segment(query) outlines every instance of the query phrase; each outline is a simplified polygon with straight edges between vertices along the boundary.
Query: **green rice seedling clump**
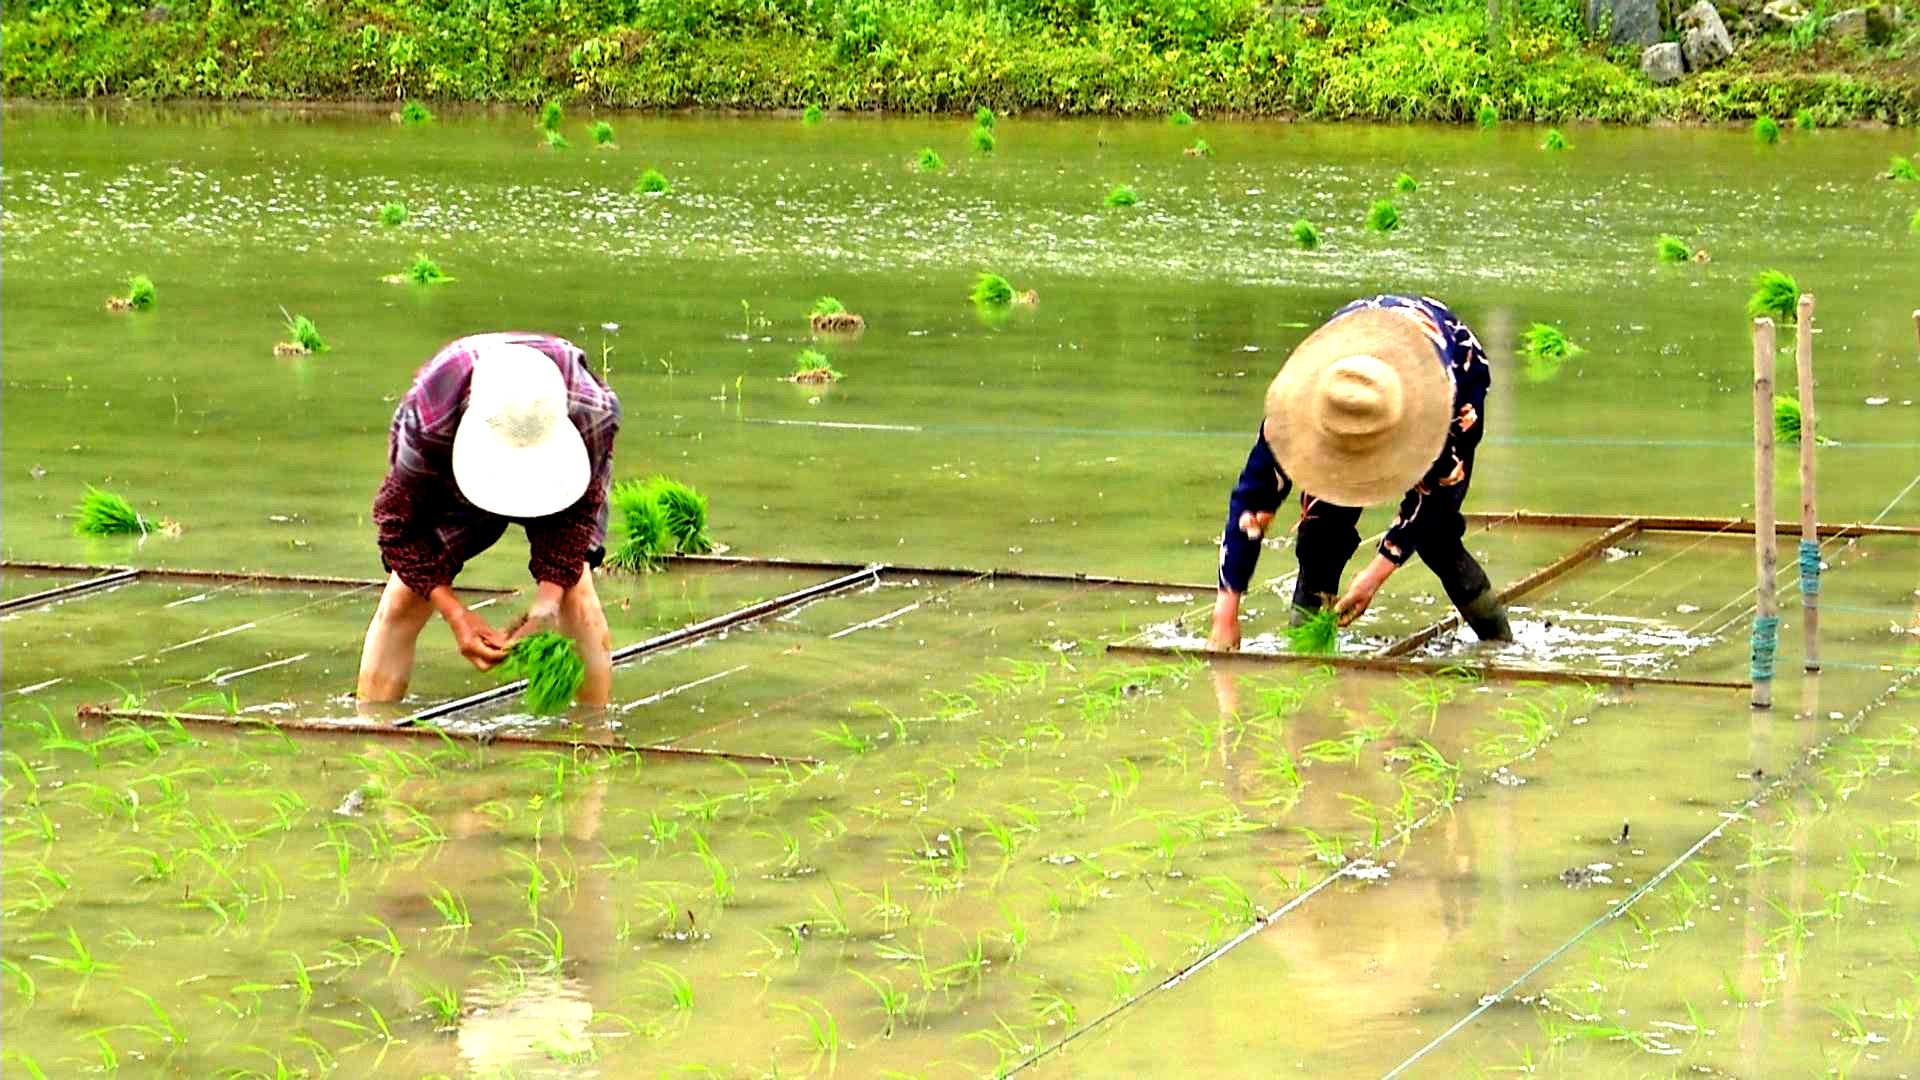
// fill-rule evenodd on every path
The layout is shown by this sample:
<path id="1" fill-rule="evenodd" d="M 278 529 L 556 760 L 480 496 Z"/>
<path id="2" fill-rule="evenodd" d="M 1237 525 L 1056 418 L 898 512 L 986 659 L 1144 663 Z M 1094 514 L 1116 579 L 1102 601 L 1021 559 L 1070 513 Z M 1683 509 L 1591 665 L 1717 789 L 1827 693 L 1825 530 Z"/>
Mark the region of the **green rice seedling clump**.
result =
<path id="1" fill-rule="evenodd" d="M 655 168 L 648 168 L 641 175 L 635 183 L 633 190 L 637 194 L 665 194 L 670 192 L 672 187 L 671 183 L 665 175 Z"/>
<path id="2" fill-rule="evenodd" d="M 401 107 L 400 114 L 402 122 L 409 125 L 417 125 L 427 123 L 435 118 L 431 110 L 418 101 L 409 100 Z"/>
<path id="3" fill-rule="evenodd" d="M 316 326 L 308 316 L 298 315 L 289 318 L 286 324 L 290 341 L 296 344 L 309 353 L 327 352 L 329 347 L 322 337 L 318 334 Z"/>
<path id="4" fill-rule="evenodd" d="M 1885 178 L 1897 181 L 1920 181 L 1920 173 L 1909 158 L 1901 156 L 1894 156 L 1891 160 L 1888 171 L 1884 174 Z"/>
<path id="5" fill-rule="evenodd" d="M 556 715 L 564 711 L 573 701 L 585 680 L 585 664 L 574 642 L 564 634 L 548 630 L 524 637 L 513 645 L 499 671 L 508 678 L 524 678 L 527 682 L 523 699 L 529 711 L 538 716 Z"/>
<path id="6" fill-rule="evenodd" d="M 1909 224 L 1909 231 L 1916 236 L 1920 236 L 1920 210 L 1916 210 Z"/>
<path id="7" fill-rule="evenodd" d="M 1010 305 L 1014 296 L 1014 291 L 1007 279 L 997 274 L 984 271 L 978 274 L 970 294 L 970 299 L 975 305 L 985 307 L 1004 307 Z"/>
<path id="8" fill-rule="evenodd" d="M 1122 207 L 1130 207 L 1138 204 L 1138 196 L 1130 186 L 1122 184 L 1113 186 L 1104 198 L 1105 205 L 1111 208 Z"/>
<path id="9" fill-rule="evenodd" d="M 414 259 L 405 272 L 406 279 L 416 284 L 435 285 L 447 283 L 455 280 L 446 274 L 435 260 L 424 253 L 417 253 Z"/>
<path id="10" fill-rule="evenodd" d="M 808 104 L 802 112 L 802 121 L 804 125 L 811 126 L 819 124 L 823 118 L 823 111 L 818 104 Z"/>
<path id="11" fill-rule="evenodd" d="M 986 127 L 975 127 L 971 133 L 971 144 L 976 151 L 983 153 L 991 153 L 996 149 L 997 141 L 993 131 Z"/>
<path id="12" fill-rule="evenodd" d="M 1811 109 L 1803 107 L 1796 111 L 1794 118 L 1794 126 L 1801 131 L 1812 131 L 1818 126 L 1816 118 Z"/>
<path id="13" fill-rule="evenodd" d="M 1669 234 L 1663 234 L 1658 237 L 1656 244 L 1657 257 L 1661 263 L 1671 264 L 1684 263 L 1692 258 L 1693 252 L 1689 245 L 1679 238 Z"/>
<path id="14" fill-rule="evenodd" d="M 592 140 L 598 146 L 606 147 L 614 145 L 614 132 L 610 122 L 597 120 L 591 123 L 589 129 Z"/>
<path id="15" fill-rule="evenodd" d="M 382 206 L 379 212 L 379 219 L 382 225 L 389 227 L 396 227 L 408 221 L 409 213 L 407 207 L 401 202 L 388 202 Z"/>
<path id="16" fill-rule="evenodd" d="M 1542 323 L 1534 323 L 1523 334 L 1522 353 L 1531 358 L 1552 361 L 1562 361 L 1583 351 L 1581 347 L 1571 342 L 1558 327 Z"/>
<path id="17" fill-rule="evenodd" d="M 551 150 L 563 150 L 570 149 L 572 144 L 559 130 L 547 129 L 544 133 L 546 144 Z"/>
<path id="18" fill-rule="evenodd" d="M 1480 105 L 1477 115 L 1478 126 L 1483 129 L 1490 129 L 1498 126 L 1500 119 L 1498 110 L 1490 103 Z"/>
<path id="19" fill-rule="evenodd" d="M 1402 172 L 1395 178 L 1394 187 L 1397 192 L 1404 194 L 1411 194 L 1417 191 L 1418 186 L 1417 182 L 1410 174 Z"/>
<path id="20" fill-rule="evenodd" d="M 1755 119 L 1752 130 L 1756 140 L 1763 144 L 1771 145 L 1779 141 L 1781 133 L 1778 123 L 1772 118 L 1768 116 L 1760 116 Z"/>
<path id="21" fill-rule="evenodd" d="M 990 129 L 995 127 L 997 118 L 993 111 L 985 106 L 981 106 L 976 109 L 974 116 L 976 127 Z"/>
<path id="22" fill-rule="evenodd" d="M 1550 128 L 1547 132 L 1542 144 L 1542 149 L 1549 151 L 1560 151 L 1568 149 L 1570 145 L 1562 133 L 1556 128 Z"/>
<path id="23" fill-rule="evenodd" d="M 1802 410 L 1797 398 L 1785 395 L 1776 395 L 1773 404 L 1773 423 L 1776 440 L 1781 443 L 1798 444 L 1802 439 Z"/>
<path id="24" fill-rule="evenodd" d="M 919 151 L 917 162 L 919 169 L 926 172 L 936 172 L 944 170 L 945 164 L 940 155 L 930 147 L 924 147 Z"/>
<path id="25" fill-rule="evenodd" d="M 1183 151 L 1186 156 L 1198 158 L 1211 158 L 1214 154 L 1214 150 L 1205 138 L 1196 138 L 1193 143 Z"/>
<path id="26" fill-rule="evenodd" d="M 833 296 L 822 296 L 815 300 L 809 312 L 809 317 L 827 316 L 841 314 L 846 311 L 844 305 Z"/>
<path id="27" fill-rule="evenodd" d="M 1376 200 L 1369 209 L 1366 222 L 1369 229 L 1383 233 L 1394 231 L 1400 226 L 1400 216 L 1395 205 L 1390 200 Z"/>
<path id="28" fill-rule="evenodd" d="M 1295 654 L 1312 655 L 1331 655 L 1339 652 L 1339 630 L 1336 612 L 1332 606 L 1326 606 L 1307 615 L 1304 619 L 1288 629 L 1287 634 L 1290 648 Z"/>
<path id="29" fill-rule="evenodd" d="M 156 290 L 153 282 L 147 275 L 136 274 L 129 277 L 127 284 L 127 291 L 124 298 L 127 307 L 133 310 L 149 310 L 154 306 L 156 299 Z"/>
<path id="30" fill-rule="evenodd" d="M 814 349 L 803 349 L 793 360 L 790 367 L 790 378 L 796 382 L 834 382 L 844 378 L 843 374 L 833 367 L 828 357 L 823 353 Z"/>
<path id="31" fill-rule="evenodd" d="M 82 500 L 75 508 L 74 533 L 80 536 L 101 537 L 127 535 L 145 535 L 150 529 L 128 500 L 118 494 L 100 489 L 88 484 Z"/>
<path id="32" fill-rule="evenodd" d="M 709 500 L 691 486 L 664 476 L 654 476 L 645 483 L 646 494 L 660 507 L 666 529 L 677 551 L 683 554 L 710 554 L 715 546 L 707 530 Z"/>
<path id="33" fill-rule="evenodd" d="M 1794 278 L 1781 271 L 1768 269 L 1757 274 L 1752 281 L 1753 291 L 1747 303 L 1747 312 L 1753 318 L 1770 317 L 1777 322 L 1785 323 L 1795 320 L 1800 291 Z"/>
<path id="34" fill-rule="evenodd" d="M 1168 124 L 1175 126 L 1187 126 L 1193 124 L 1193 117 L 1184 110 L 1176 109 L 1168 117 Z"/>
<path id="35" fill-rule="evenodd" d="M 1292 235 L 1297 245 L 1304 250 L 1315 250 L 1319 245 L 1319 236 L 1315 227 L 1306 218 L 1295 219 L 1291 226 Z"/>
<path id="36" fill-rule="evenodd" d="M 556 131 L 560 126 L 564 117 L 562 107 L 556 102 L 549 101 L 544 104 L 539 115 L 538 123 L 540 127 L 548 131 Z"/>
<path id="37" fill-rule="evenodd" d="M 604 560 L 609 567 L 630 572 L 650 572 L 661 568 L 663 557 L 671 551 L 673 541 L 663 509 L 642 482 L 629 480 L 615 483 L 610 490 L 610 502 L 621 528 L 621 538 Z"/>

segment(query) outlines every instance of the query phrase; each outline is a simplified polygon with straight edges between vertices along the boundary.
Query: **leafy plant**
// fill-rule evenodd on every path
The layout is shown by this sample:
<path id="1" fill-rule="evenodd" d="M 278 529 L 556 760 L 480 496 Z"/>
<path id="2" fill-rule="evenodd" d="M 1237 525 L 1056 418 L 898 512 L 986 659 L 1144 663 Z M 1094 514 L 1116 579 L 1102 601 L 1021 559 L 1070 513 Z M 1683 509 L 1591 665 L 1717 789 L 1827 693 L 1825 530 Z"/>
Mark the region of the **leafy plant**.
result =
<path id="1" fill-rule="evenodd" d="M 1569 149 L 1570 145 L 1562 133 L 1556 128 L 1549 128 L 1542 144 L 1542 149 L 1549 151 L 1560 151 Z"/>
<path id="2" fill-rule="evenodd" d="M 1408 173 L 1402 172 L 1394 179 L 1394 187 L 1397 192 L 1404 194 L 1410 194 L 1417 191 L 1418 185 L 1414 178 Z"/>
<path id="3" fill-rule="evenodd" d="M 816 349 L 804 349 L 793 359 L 790 369 L 790 378 L 797 382 L 830 382 L 837 381 L 844 377 L 842 373 L 833 368 L 827 356 Z"/>
<path id="4" fill-rule="evenodd" d="M 1661 263 L 1675 264 L 1688 262 L 1693 256 L 1693 249 L 1678 237 L 1668 234 L 1662 234 L 1656 240 L 1656 250 L 1658 259 Z"/>
<path id="5" fill-rule="evenodd" d="M 1315 250 L 1319 245 L 1319 236 L 1314 226 L 1303 217 L 1293 222 L 1291 228 L 1292 235 L 1297 245 L 1304 250 Z"/>
<path id="6" fill-rule="evenodd" d="M 1304 619 L 1289 628 L 1287 634 L 1290 648 L 1295 653 L 1307 655 L 1331 655 L 1339 652 L 1339 630 L 1336 612 L 1330 604 L 1306 615 Z"/>
<path id="7" fill-rule="evenodd" d="M 547 147 L 552 150 L 563 150 L 570 149 L 572 144 L 560 131 L 553 129 L 545 129 L 544 136 Z"/>
<path id="8" fill-rule="evenodd" d="M 1584 350 L 1572 343 L 1558 327 L 1542 323 L 1533 323 L 1522 335 L 1522 353 L 1528 357 L 1556 361 L 1568 359 Z"/>
<path id="9" fill-rule="evenodd" d="M 378 217 L 381 224 L 390 227 L 395 227 L 405 223 L 409 216 L 408 210 L 404 203 L 397 202 L 388 202 L 381 207 Z"/>
<path id="10" fill-rule="evenodd" d="M 1762 271 L 1752 279 L 1753 291 L 1747 303 L 1747 312 L 1752 318 L 1771 317 L 1778 322 L 1789 322 L 1795 319 L 1800 290 L 1794 278 L 1782 271 L 1770 269 Z"/>
<path id="11" fill-rule="evenodd" d="M 564 117 L 562 108 L 557 102 L 549 101 L 543 105 L 538 118 L 538 125 L 543 129 L 550 132 L 555 131 L 560 127 Z"/>
<path id="12" fill-rule="evenodd" d="M 1400 225 L 1400 216 L 1395 205 L 1389 200 L 1375 200 L 1369 210 L 1366 220 L 1367 227 L 1371 230 L 1384 233 L 1396 230 Z"/>
<path id="13" fill-rule="evenodd" d="M 1478 110 L 1476 118 L 1478 126 L 1483 129 L 1490 129 L 1498 126 L 1500 119 L 1498 110 L 1490 103 L 1483 103 Z"/>
<path id="14" fill-rule="evenodd" d="M 1891 160 L 1888 171 L 1884 174 L 1884 178 L 1898 181 L 1920 181 L 1920 170 L 1917 170 L 1911 160 L 1902 156 L 1894 156 Z"/>
<path id="15" fill-rule="evenodd" d="M 804 125 L 811 126 L 818 125 L 823 119 L 823 111 L 818 104 L 808 104 L 802 112 L 802 121 Z"/>
<path id="16" fill-rule="evenodd" d="M 145 535 L 150 530 L 144 519 L 124 497 L 88 484 L 80 503 L 75 508 L 74 533 L 81 536 Z"/>
<path id="17" fill-rule="evenodd" d="M 418 101 L 409 100 L 402 107 L 400 111 L 400 117 L 403 123 L 410 125 L 420 125 L 431 121 L 436 118 L 430 109 Z"/>
<path id="18" fill-rule="evenodd" d="M 1167 118 L 1168 123 L 1173 126 L 1187 126 L 1193 123 L 1193 117 L 1185 111 L 1180 109 L 1175 109 Z"/>
<path id="19" fill-rule="evenodd" d="M 988 127 L 976 127 L 971 130 L 970 139 L 973 149 L 982 153 L 992 153 L 995 149 L 998 142 L 992 129 Z"/>
<path id="20" fill-rule="evenodd" d="M 650 496 L 644 483 L 630 480 L 615 483 L 610 490 L 610 501 L 621 522 L 623 534 L 621 540 L 606 557 L 607 566 L 632 572 L 648 572 L 658 569 L 674 544 L 663 508 Z"/>
<path id="21" fill-rule="evenodd" d="M 677 550 L 684 554 L 708 554 L 714 550 L 714 544 L 707 532 L 709 500 L 691 486 L 658 474 L 646 481 L 643 490 L 660 508 L 667 532 Z"/>
<path id="22" fill-rule="evenodd" d="M 665 194 L 670 192 L 672 187 L 671 183 L 665 175 L 655 168 L 647 168 L 640 176 L 634 184 L 633 190 L 634 194 Z"/>
<path id="23" fill-rule="evenodd" d="M 1793 122 L 1796 128 L 1803 131 L 1812 131 L 1819 125 L 1812 109 L 1803 107 L 1796 111 Z"/>
<path id="24" fill-rule="evenodd" d="M 415 284 L 434 285 L 449 283 L 455 279 L 445 273 L 436 261 L 424 253 L 416 253 L 413 261 L 401 275 L 404 279 Z"/>
<path id="25" fill-rule="evenodd" d="M 1770 145 L 1775 144 L 1779 141 L 1781 132 L 1778 123 L 1772 118 L 1768 116 L 1760 116 L 1755 119 L 1752 129 L 1754 136 L 1760 143 Z"/>
<path id="26" fill-rule="evenodd" d="M 974 116 L 976 128 L 995 128 L 997 118 L 991 109 L 983 105 L 977 108 Z"/>
<path id="27" fill-rule="evenodd" d="M 508 678 L 523 678 L 528 682 L 522 698 L 530 712 L 537 716 L 558 715 L 569 706 L 585 681 L 585 664 L 573 640 L 560 632 L 548 630 L 533 634 L 516 641 L 498 670 Z"/>
<path id="28" fill-rule="evenodd" d="M 1184 154 L 1189 157 L 1202 158 L 1209 158 L 1214 156 L 1214 150 L 1205 138 L 1196 138 L 1192 144 L 1185 149 Z"/>
<path id="29" fill-rule="evenodd" d="M 1130 207 L 1136 205 L 1139 198 L 1129 185 L 1120 184 L 1113 187 L 1106 195 L 1104 200 L 1106 207 Z"/>
<path id="30" fill-rule="evenodd" d="M 920 170 L 927 172 L 936 172 L 944 170 L 945 163 L 938 153 L 929 147 L 924 147 L 918 152 L 917 163 Z"/>
<path id="31" fill-rule="evenodd" d="M 309 317 L 304 315 L 294 315 L 285 319 L 290 342 L 309 353 L 328 352 L 329 346 L 319 334 L 315 325 Z"/>
<path id="32" fill-rule="evenodd" d="M 589 126 L 590 135 L 596 146 L 614 146 L 614 131 L 609 121 L 595 120 Z"/>

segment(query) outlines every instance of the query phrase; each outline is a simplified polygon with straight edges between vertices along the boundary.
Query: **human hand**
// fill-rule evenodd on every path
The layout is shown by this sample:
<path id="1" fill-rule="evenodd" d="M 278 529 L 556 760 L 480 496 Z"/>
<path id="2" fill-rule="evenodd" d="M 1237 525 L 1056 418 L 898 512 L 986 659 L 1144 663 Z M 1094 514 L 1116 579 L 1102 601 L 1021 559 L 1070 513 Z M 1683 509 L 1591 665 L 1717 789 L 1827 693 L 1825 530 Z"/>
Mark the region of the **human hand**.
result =
<path id="1" fill-rule="evenodd" d="M 1248 511 L 1241 514 L 1237 523 L 1239 529 L 1251 539 L 1259 540 L 1263 538 L 1275 515 L 1269 511 L 1258 512 Z"/>
<path id="2" fill-rule="evenodd" d="M 1335 610 L 1339 627 L 1346 627 L 1360 617 L 1367 609 L 1381 586 L 1396 568 L 1392 562 L 1382 557 L 1376 557 L 1374 561 L 1358 575 L 1347 591 L 1336 603 Z"/>
<path id="3" fill-rule="evenodd" d="M 558 620 L 562 591 L 558 586 L 548 582 L 541 582 L 535 597 L 525 614 L 515 626 L 507 640 L 509 646 L 522 639 L 554 628 Z"/>
<path id="4" fill-rule="evenodd" d="M 505 639 L 487 623 L 485 619 L 469 609 L 462 608 L 460 611 L 449 615 L 448 620 L 460 652 L 477 670 L 487 671 L 505 659 L 510 642 Z"/>

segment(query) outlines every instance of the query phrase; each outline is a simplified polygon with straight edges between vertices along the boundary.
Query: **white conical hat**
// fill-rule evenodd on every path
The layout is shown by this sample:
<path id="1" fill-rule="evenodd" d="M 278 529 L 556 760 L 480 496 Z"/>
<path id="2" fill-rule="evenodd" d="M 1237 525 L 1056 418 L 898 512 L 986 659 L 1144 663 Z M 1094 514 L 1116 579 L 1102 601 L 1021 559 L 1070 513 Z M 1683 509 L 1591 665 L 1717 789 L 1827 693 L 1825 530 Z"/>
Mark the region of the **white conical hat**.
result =
<path id="1" fill-rule="evenodd" d="M 1361 308 L 1320 327 L 1293 352 L 1267 391 L 1265 436 L 1284 472 L 1304 491 L 1339 506 L 1363 506 L 1395 500 L 1422 477 L 1443 449 L 1453 412 L 1452 376 L 1439 360 L 1433 340 L 1411 319 L 1382 308 Z"/>
<path id="2" fill-rule="evenodd" d="M 461 494 L 477 507 L 500 516 L 522 519 L 545 517 L 570 507 L 586 492 L 592 471 L 585 444 L 569 417 L 569 399 L 564 380 L 551 358 L 536 348 L 499 341 L 482 346 L 474 360 L 467 407 L 455 433 L 452 454 L 453 476 Z"/>

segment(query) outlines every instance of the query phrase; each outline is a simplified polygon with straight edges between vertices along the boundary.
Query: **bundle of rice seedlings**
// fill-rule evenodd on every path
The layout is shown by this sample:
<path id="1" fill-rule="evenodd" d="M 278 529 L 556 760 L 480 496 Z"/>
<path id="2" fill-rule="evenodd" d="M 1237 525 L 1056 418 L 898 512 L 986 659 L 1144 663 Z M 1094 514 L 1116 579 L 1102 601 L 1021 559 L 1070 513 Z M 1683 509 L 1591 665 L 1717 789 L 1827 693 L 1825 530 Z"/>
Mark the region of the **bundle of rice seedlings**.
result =
<path id="1" fill-rule="evenodd" d="M 1301 218 L 1295 220 L 1291 226 L 1292 235 L 1297 245 L 1304 250 L 1315 250 L 1319 245 L 1319 237 L 1316 229 L 1308 220 Z"/>
<path id="2" fill-rule="evenodd" d="M 123 496 L 87 484 L 82 500 L 74 509 L 74 534 L 81 536 L 98 537 L 145 534 L 167 527 L 167 523 L 156 526 L 147 522 Z"/>
<path id="3" fill-rule="evenodd" d="M 804 349 L 793 360 L 790 369 L 789 380 L 798 383 L 829 383 L 838 381 L 845 376 L 833 368 L 827 356 L 818 350 Z"/>
<path id="4" fill-rule="evenodd" d="M 388 202 L 382 206 L 379 212 L 379 220 L 383 226 L 396 227 L 406 222 L 409 216 L 408 208 L 402 203 L 398 202 Z"/>
<path id="5" fill-rule="evenodd" d="M 417 101 L 409 100 L 402 107 L 399 114 L 403 123 L 410 125 L 417 125 L 426 123 L 434 119 L 434 114 L 425 106 Z"/>
<path id="6" fill-rule="evenodd" d="M 993 131 L 987 127 L 975 127 L 972 131 L 970 136 L 972 148 L 981 153 L 991 153 L 996 149 L 997 141 Z"/>
<path id="7" fill-rule="evenodd" d="M 312 320 L 304 315 L 287 315 L 283 310 L 289 340 L 275 345 L 275 355 L 304 355 L 329 351 L 329 346 L 319 334 Z"/>
<path id="8" fill-rule="evenodd" d="M 1402 172 L 1394 179 L 1394 187 L 1397 192 L 1404 194 L 1410 194 L 1417 191 L 1418 185 L 1414 178 L 1408 173 Z"/>
<path id="9" fill-rule="evenodd" d="M 382 280 L 389 284 L 403 285 L 407 284 L 438 285 L 452 282 L 456 280 L 442 270 L 436 260 L 424 253 L 416 253 L 415 257 L 406 269 L 398 273 L 383 276 Z"/>
<path id="10" fill-rule="evenodd" d="M 1884 174 L 1884 178 L 1899 181 L 1920 181 L 1920 171 L 1917 171 L 1910 159 L 1902 156 L 1894 156 L 1891 160 L 1888 171 Z"/>
<path id="11" fill-rule="evenodd" d="M 919 151 L 917 162 L 919 169 L 926 172 L 933 172 L 942 171 L 945 167 L 943 159 L 931 147 L 924 147 Z"/>
<path id="12" fill-rule="evenodd" d="M 513 644 L 505 660 L 496 670 L 506 678 L 523 678 L 528 682 L 522 698 L 529 711 L 538 717 L 561 714 L 571 704 L 584 682 L 586 666 L 573 641 L 564 634 L 548 630 L 526 636 Z"/>
<path id="13" fill-rule="evenodd" d="M 1562 133 L 1556 128 L 1549 128 L 1542 144 L 1542 149 L 1550 151 L 1560 151 L 1568 149 L 1570 145 Z"/>
<path id="14" fill-rule="evenodd" d="M 604 563 L 611 568 L 632 572 L 650 572 L 661 568 L 663 557 L 671 551 L 672 539 L 663 509 L 642 482 L 629 480 L 615 483 L 610 490 L 610 506 L 620 527 L 620 538 L 607 555 Z"/>
<path id="15" fill-rule="evenodd" d="M 1290 650 L 1296 654 L 1311 655 L 1333 655 L 1339 651 L 1339 630 L 1336 613 L 1331 604 L 1309 614 L 1301 621 L 1289 627 L 1287 634 Z"/>
<path id="16" fill-rule="evenodd" d="M 660 509 L 666 529 L 677 551 L 683 554 L 708 554 L 714 550 L 714 544 L 707 532 L 708 499 L 691 486 L 664 476 L 655 476 L 646 481 L 644 490 Z"/>
<path id="17" fill-rule="evenodd" d="M 1186 157 L 1205 158 L 1213 156 L 1214 150 L 1204 138 L 1196 138 L 1194 142 L 1183 150 Z"/>
<path id="18" fill-rule="evenodd" d="M 1584 351 L 1581 347 L 1571 342 L 1559 328 L 1545 323 L 1534 323 L 1523 333 L 1521 353 L 1530 358 L 1553 361 L 1563 361 Z"/>
<path id="19" fill-rule="evenodd" d="M 1682 239 L 1669 234 L 1663 234 L 1658 237 L 1656 244 L 1657 256 L 1660 262 L 1670 264 L 1684 263 L 1692 259 L 1693 251 Z"/>
<path id="20" fill-rule="evenodd" d="M 1915 235 L 1920 236 L 1920 210 L 1916 210 L 1909 224 L 1910 232 Z"/>
<path id="21" fill-rule="evenodd" d="M 802 121 L 804 125 L 811 126 L 819 124 L 823 118 L 823 111 L 818 104 L 808 104 L 802 112 Z"/>
<path id="22" fill-rule="evenodd" d="M 1498 126 L 1500 119 L 1498 111 L 1491 103 L 1482 103 L 1477 113 L 1477 122 L 1479 127 L 1483 129 L 1490 129 Z"/>
<path id="23" fill-rule="evenodd" d="M 655 168 L 648 168 L 642 173 L 633 186 L 633 193 L 638 194 L 651 194 L 656 195 L 669 193 L 672 187 L 671 183 L 665 175 Z"/>
<path id="24" fill-rule="evenodd" d="M 1818 126 L 1815 116 L 1811 109 L 1803 107 L 1795 112 L 1794 119 L 1794 124 L 1797 129 L 1804 131 L 1811 131 Z"/>
<path id="25" fill-rule="evenodd" d="M 570 149 L 571 143 L 560 131 L 552 129 L 546 129 L 544 135 L 547 147 L 553 150 L 563 150 Z"/>
<path id="26" fill-rule="evenodd" d="M 1175 126 L 1187 126 L 1193 124 L 1193 119 L 1185 110 L 1175 109 L 1168 117 L 1168 124 Z"/>
<path id="27" fill-rule="evenodd" d="M 1752 130 L 1756 140 L 1763 144 L 1771 145 L 1778 143 L 1781 133 L 1778 123 L 1772 118 L 1768 116 L 1760 116 L 1755 119 Z"/>
<path id="28" fill-rule="evenodd" d="M 543 105 L 538 121 L 538 126 L 548 131 L 556 131 L 560 126 L 564 117 L 562 108 L 557 102 L 549 101 Z"/>
<path id="29" fill-rule="evenodd" d="M 1759 273 L 1752 279 L 1753 291 L 1747 303 L 1747 312 L 1752 318 L 1770 317 L 1779 323 L 1793 322 L 1797 316 L 1797 304 L 1800 291 L 1794 278 L 1781 271 L 1768 269 Z"/>
<path id="30" fill-rule="evenodd" d="M 595 145 L 603 147 L 610 147 L 614 145 L 614 132 L 610 123 L 605 121 L 597 120 L 590 124 L 589 129 L 591 137 Z"/>
<path id="31" fill-rule="evenodd" d="M 997 274 L 983 271 L 978 274 L 970 294 L 970 299 L 976 306 L 988 308 L 1002 308 L 1008 306 L 1014 300 L 1014 291 L 1007 279 Z"/>
<path id="32" fill-rule="evenodd" d="M 816 300 L 809 314 L 810 327 L 817 333 L 848 333 L 857 332 L 864 329 L 864 318 L 849 311 L 834 297 L 824 296 Z"/>
<path id="33" fill-rule="evenodd" d="M 1800 442 L 1802 433 L 1802 409 L 1796 397 L 1784 395 L 1776 395 L 1773 404 L 1773 423 L 1776 440 L 1782 443 L 1796 444 Z"/>
<path id="34" fill-rule="evenodd" d="M 1366 220 L 1367 227 L 1372 230 L 1384 233 L 1396 230 L 1400 224 L 1400 216 L 1395 205 L 1389 200 L 1375 200 L 1370 208 Z"/>
<path id="35" fill-rule="evenodd" d="M 150 310 L 155 304 L 156 290 L 151 279 L 145 275 L 136 274 L 130 276 L 127 283 L 127 292 L 121 296 L 109 297 L 106 303 L 107 310 L 114 311 Z"/>
<path id="36" fill-rule="evenodd" d="M 976 127 L 992 129 L 995 125 L 997 118 L 991 109 L 983 105 L 977 108 L 974 116 Z"/>
<path id="37" fill-rule="evenodd" d="M 1105 205 L 1110 208 L 1129 207 L 1136 205 L 1138 201 L 1138 197 L 1131 187 L 1123 184 L 1113 186 L 1106 195 L 1104 201 Z"/>

